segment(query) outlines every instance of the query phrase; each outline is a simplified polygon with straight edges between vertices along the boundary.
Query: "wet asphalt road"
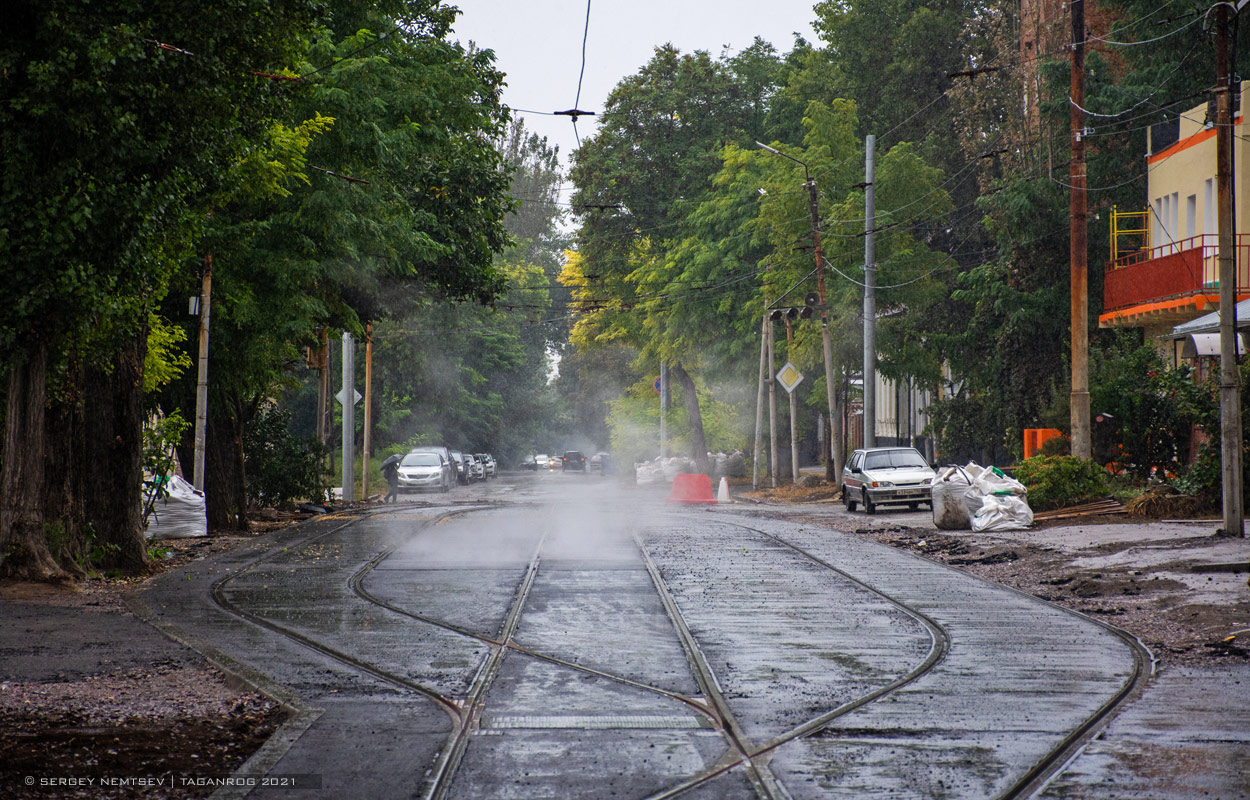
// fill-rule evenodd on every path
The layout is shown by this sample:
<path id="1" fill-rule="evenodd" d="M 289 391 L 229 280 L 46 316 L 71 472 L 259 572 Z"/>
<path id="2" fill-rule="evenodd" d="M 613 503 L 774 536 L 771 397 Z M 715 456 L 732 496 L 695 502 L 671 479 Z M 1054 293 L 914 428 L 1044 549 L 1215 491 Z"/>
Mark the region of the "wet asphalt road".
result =
<path id="1" fill-rule="evenodd" d="M 622 488 L 595 475 L 546 473 L 514 475 L 442 496 L 413 496 L 375 516 L 320 519 L 164 576 L 141 596 L 159 624 L 301 710 L 242 772 L 294 781 L 295 787 L 256 787 L 252 797 L 645 798 L 831 797 L 976 798 L 1008 795 L 1071 734 L 1129 687 L 1141 665 L 1126 641 L 1096 624 L 1020 594 L 855 537 L 754 516 L 749 509 L 665 505 L 662 493 Z"/>

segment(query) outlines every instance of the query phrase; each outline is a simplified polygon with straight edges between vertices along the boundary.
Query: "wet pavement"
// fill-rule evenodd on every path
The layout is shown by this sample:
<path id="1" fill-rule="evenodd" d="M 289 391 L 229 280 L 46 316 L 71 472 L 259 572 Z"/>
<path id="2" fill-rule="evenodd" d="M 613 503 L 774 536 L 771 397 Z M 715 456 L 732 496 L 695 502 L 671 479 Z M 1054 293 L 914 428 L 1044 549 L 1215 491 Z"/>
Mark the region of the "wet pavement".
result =
<path id="1" fill-rule="evenodd" d="M 249 796 L 490 797 L 998 797 L 1012 792 L 1076 730 L 1132 686 L 1143 665 L 1131 644 L 1106 627 L 1024 595 L 854 536 L 716 509 L 664 504 L 662 494 L 620 487 L 594 475 L 543 473 L 513 476 L 441 497 L 412 496 L 372 517 L 325 517 L 164 575 L 138 598 L 159 626 L 210 656 L 236 675 L 288 701 L 297 714 L 239 773 L 289 777 L 296 786 L 257 787 Z M 1143 705 L 1137 721 L 1115 720 L 1043 789 L 1047 797 L 1106 797 L 1107 775 L 1149 793 L 1152 780 L 1104 745 L 1123 740 L 1141 753 L 1179 741 L 1202 749 L 1210 742 L 1161 725 Z M 1241 729 L 1203 751 L 1228 761 L 1246 738 L 1244 718 L 1228 726 Z M 1172 697 L 1202 706 L 1178 674 Z M 1235 797 L 1245 788 L 1231 783 L 1213 796 Z"/>

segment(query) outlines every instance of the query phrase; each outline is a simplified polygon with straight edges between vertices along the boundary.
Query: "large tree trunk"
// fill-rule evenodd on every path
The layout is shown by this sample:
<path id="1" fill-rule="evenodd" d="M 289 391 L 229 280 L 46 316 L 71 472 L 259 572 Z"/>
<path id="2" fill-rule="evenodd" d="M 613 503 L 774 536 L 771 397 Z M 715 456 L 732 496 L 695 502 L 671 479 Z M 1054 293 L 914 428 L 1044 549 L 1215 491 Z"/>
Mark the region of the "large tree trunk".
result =
<path id="1" fill-rule="evenodd" d="M 142 522 L 142 430 L 143 364 L 146 347 L 145 329 L 124 344 L 116 356 L 110 372 L 89 368 L 84 388 L 85 429 L 83 498 L 102 552 L 101 565 L 130 574 L 140 574 L 148 570 L 147 548 Z"/>
<path id="2" fill-rule="evenodd" d="M 47 373 L 48 345 L 40 340 L 26 350 L 25 359 L 13 364 L 9 374 L 3 448 L 3 467 L 0 473 L 0 576 L 33 580 L 66 580 L 70 577 L 56 562 L 49 551 L 45 537 L 43 507 L 45 478 Z"/>
<path id="3" fill-rule="evenodd" d="M 85 577 L 88 523 L 82 490 L 83 476 L 79 455 L 82 451 L 84 439 L 84 412 L 81 395 L 82 373 L 72 366 L 68 371 L 66 385 L 60 388 L 60 402 L 48 409 L 46 421 L 47 447 L 45 462 L 45 485 L 42 503 L 50 551 L 63 568 L 77 577 Z"/>
<path id="4" fill-rule="evenodd" d="M 697 471 L 704 474 L 711 474 L 711 467 L 707 454 L 706 442 L 696 388 L 693 380 L 680 364 L 670 366 L 669 371 L 670 375 L 682 387 L 691 433 L 691 456 L 695 462 Z"/>
<path id="5" fill-rule="evenodd" d="M 243 455 L 243 426 L 236 403 L 219 402 L 210 407 L 206 440 L 206 474 L 205 487 L 207 500 L 208 522 L 210 529 L 247 531 L 249 527 L 246 511 L 247 499 Z"/>

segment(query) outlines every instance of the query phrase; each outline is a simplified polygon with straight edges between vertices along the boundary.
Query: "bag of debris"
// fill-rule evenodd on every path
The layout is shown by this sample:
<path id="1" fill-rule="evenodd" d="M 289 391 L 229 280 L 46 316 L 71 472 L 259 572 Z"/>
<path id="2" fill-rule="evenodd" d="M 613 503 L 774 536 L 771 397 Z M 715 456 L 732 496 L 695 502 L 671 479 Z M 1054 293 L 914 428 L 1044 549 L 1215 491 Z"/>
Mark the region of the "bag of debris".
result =
<path id="1" fill-rule="evenodd" d="M 168 479 L 168 493 L 167 497 L 156 500 L 145 532 L 148 538 L 165 539 L 200 537 L 207 535 L 206 505 L 205 495 L 181 477 L 174 475 Z"/>
<path id="2" fill-rule="evenodd" d="M 952 465 L 945 469 L 934 478 L 931 487 L 931 505 L 934 524 L 939 530 L 967 530 L 971 528 L 971 513 L 965 504 L 964 495 L 972 484 L 972 479 L 964 468 Z"/>
<path id="3" fill-rule="evenodd" d="M 971 519 L 971 528 L 975 532 L 1027 529 L 1033 523 L 1033 513 L 1022 495 L 1008 494 L 991 494 L 983 497 L 981 506 Z"/>

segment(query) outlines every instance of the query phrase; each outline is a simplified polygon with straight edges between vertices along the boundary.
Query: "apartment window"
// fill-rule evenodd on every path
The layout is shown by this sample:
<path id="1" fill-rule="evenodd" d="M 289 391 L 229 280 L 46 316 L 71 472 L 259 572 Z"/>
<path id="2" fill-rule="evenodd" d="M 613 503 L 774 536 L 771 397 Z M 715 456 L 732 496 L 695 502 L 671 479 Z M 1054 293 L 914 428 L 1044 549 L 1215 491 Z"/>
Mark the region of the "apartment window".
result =
<path id="1" fill-rule="evenodd" d="M 1196 228 L 1197 216 L 1197 195 L 1189 195 L 1186 200 L 1186 211 L 1185 218 L 1186 222 L 1185 229 L 1185 238 L 1189 239 L 1193 237 L 1197 234 Z M 1186 246 L 1193 246 L 1192 241 Z"/>

